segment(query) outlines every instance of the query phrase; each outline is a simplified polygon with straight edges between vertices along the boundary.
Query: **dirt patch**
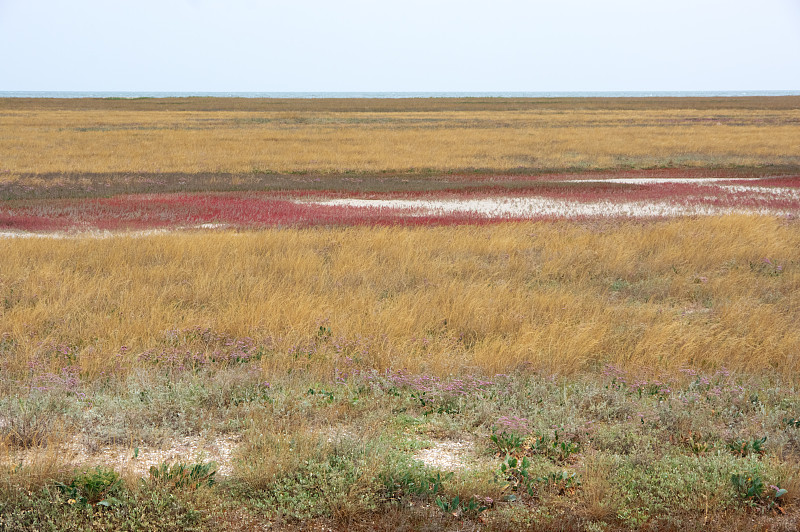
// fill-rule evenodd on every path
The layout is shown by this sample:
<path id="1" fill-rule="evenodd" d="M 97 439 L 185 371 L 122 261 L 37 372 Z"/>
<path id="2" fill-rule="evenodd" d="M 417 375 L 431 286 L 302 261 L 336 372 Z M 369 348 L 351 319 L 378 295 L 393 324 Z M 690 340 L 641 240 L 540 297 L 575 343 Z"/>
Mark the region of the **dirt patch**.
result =
<path id="1" fill-rule="evenodd" d="M 70 467 L 85 467 L 104 466 L 113 468 L 121 473 L 136 476 L 147 476 L 151 466 L 157 466 L 165 461 L 171 463 L 183 462 L 188 464 L 200 462 L 217 462 L 217 476 L 229 476 L 233 470 L 233 453 L 240 439 L 237 435 L 212 438 L 205 438 L 193 436 L 170 441 L 159 447 L 127 445 L 109 445 L 91 449 L 83 443 L 76 442 L 59 445 L 56 451 L 63 465 Z M 31 449 L 14 453 L 7 457 L 12 462 L 22 465 L 32 464 L 41 458 L 42 453 L 51 453 L 52 449 Z"/>

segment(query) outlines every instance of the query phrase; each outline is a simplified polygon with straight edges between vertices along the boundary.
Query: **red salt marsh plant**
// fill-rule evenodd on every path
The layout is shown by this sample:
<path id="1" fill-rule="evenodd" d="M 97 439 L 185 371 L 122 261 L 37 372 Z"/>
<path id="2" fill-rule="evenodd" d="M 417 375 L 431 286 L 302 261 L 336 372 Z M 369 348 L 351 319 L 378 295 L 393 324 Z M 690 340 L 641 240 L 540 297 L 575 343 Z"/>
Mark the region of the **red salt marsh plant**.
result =
<path id="1" fill-rule="evenodd" d="M 445 225 L 469 223 L 486 223 L 486 219 L 477 213 L 425 214 L 420 215 L 408 209 L 384 209 L 369 207 L 330 206 L 278 199 L 265 195 L 251 195 L 177 194 L 166 195 L 124 196 L 87 200 L 26 201 L 10 208 L 0 209 L 0 228 L 28 231 L 49 231 L 151 229 L 174 227 L 189 227 L 204 224 L 219 224 L 238 227 L 304 226 L 317 225 Z"/>
<path id="2" fill-rule="evenodd" d="M 132 230 L 186 227 L 213 224 L 237 227 L 303 226 L 320 225 L 431 225 L 480 224 L 492 221 L 579 217 L 567 208 L 562 214 L 536 215 L 535 210 L 522 213 L 488 214 L 475 209 L 440 210 L 435 206 L 426 206 L 425 201 L 446 201 L 453 202 L 484 199 L 539 198 L 586 204 L 603 202 L 611 204 L 632 203 L 658 203 L 689 207 L 703 206 L 721 209 L 744 209 L 792 212 L 800 210 L 800 194 L 772 194 L 770 187 L 737 188 L 702 182 L 636 183 L 547 181 L 532 183 L 510 189 L 496 184 L 470 189 L 446 189 L 433 192 L 409 191 L 348 193 L 322 190 L 310 191 L 122 195 L 109 198 L 84 199 L 26 200 L 11 202 L 0 208 L 0 229 L 31 231 Z M 384 206 L 333 204 L 321 203 L 327 200 L 349 198 L 376 200 L 420 200 L 419 205 Z M 742 180 L 747 185 L 759 185 L 763 180 Z"/>

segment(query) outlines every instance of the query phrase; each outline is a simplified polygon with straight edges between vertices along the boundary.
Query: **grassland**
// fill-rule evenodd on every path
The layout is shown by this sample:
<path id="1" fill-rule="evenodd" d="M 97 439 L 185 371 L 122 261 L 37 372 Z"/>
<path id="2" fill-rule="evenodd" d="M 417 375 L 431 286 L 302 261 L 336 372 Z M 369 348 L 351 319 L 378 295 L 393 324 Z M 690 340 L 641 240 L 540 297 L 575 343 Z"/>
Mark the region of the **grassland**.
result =
<path id="1" fill-rule="evenodd" d="M 66 345 L 80 357 L 82 370 L 94 378 L 123 344 L 138 353 L 161 346 L 165 331 L 199 326 L 237 337 L 254 337 L 272 346 L 275 369 L 291 366 L 292 353 L 313 341 L 321 324 L 345 342 L 373 341 L 366 364 L 377 369 L 404 368 L 444 375 L 468 366 L 490 375 L 525 365 L 563 375 L 608 364 L 645 367 L 756 370 L 768 368 L 788 376 L 800 371 L 795 353 L 800 349 L 799 313 L 800 273 L 798 224 L 766 218 L 730 218 L 666 222 L 640 226 L 610 222 L 600 226 L 561 223 L 419 228 L 339 228 L 211 234 L 207 233 L 103 239 L 0 241 L 0 300 L 4 301 L 3 329 L 13 336 L 14 356 L 5 355 L 9 370 L 25 372 L 44 344 Z"/>
<path id="2" fill-rule="evenodd" d="M 0 172 L 12 175 L 50 173 L 156 173 L 179 172 L 287 173 L 452 172 L 525 172 L 547 169 L 587 169 L 627 167 L 800 165 L 797 140 L 800 135 L 800 97 L 720 99 L 527 100 L 482 99 L 405 101 L 361 100 L 327 101 L 169 99 L 163 100 L 0 100 Z"/>
<path id="3" fill-rule="evenodd" d="M 345 219 L 313 212 L 323 222 L 242 224 L 237 229 L 49 238 L 0 238 L 0 530 L 796 530 L 800 521 L 800 223 L 794 215 L 511 221 L 429 218 L 414 224 L 362 214 Z M 136 100 L 1 100 L 0 110 L 0 232 L 28 216 L 58 222 L 39 231 L 59 230 L 89 213 L 133 229 L 144 216 L 166 220 L 164 227 L 213 220 L 192 216 L 224 199 L 233 215 L 254 221 L 262 197 L 286 203 L 286 197 L 469 197 L 488 194 L 654 200 L 671 193 L 699 194 L 687 184 L 665 189 L 622 184 L 565 183 L 559 179 L 662 174 L 749 180 L 771 176 L 770 186 L 797 188 L 800 97 L 727 99 L 307 101 L 216 99 Z"/>

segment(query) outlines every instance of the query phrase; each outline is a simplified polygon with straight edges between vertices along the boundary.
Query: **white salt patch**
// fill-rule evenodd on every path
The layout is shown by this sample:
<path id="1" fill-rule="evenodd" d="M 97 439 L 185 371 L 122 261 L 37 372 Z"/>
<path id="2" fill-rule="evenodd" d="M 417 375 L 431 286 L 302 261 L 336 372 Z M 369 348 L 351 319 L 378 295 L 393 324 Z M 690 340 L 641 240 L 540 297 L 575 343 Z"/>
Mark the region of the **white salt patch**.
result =
<path id="1" fill-rule="evenodd" d="M 225 228 L 229 226 L 227 224 L 217 223 L 204 223 L 196 226 L 194 227 L 201 229 L 214 229 Z"/>
<path id="2" fill-rule="evenodd" d="M 767 177 L 751 178 L 723 177 L 724 178 L 682 178 L 678 177 L 630 178 L 612 178 L 578 179 L 565 180 L 561 182 L 580 183 L 609 183 L 632 184 L 653 184 L 676 183 L 684 183 L 699 184 L 708 183 L 713 184 L 717 182 L 740 180 L 746 180 L 750 182 L 756 183 L 760 180 L 774 179 L 774 176 L 765 176 Z M 761 189 L 772 188 L 774 187 L 757 187 Z M 783 189 L 787 191 L 793 189 Z"/>
<path id="3" fill-rule="evenodd" d="M 94 230 L 75 232 L 59 232 L 43 233 L 23 231 L 10 231 L 0 232 L 0 238 L 36 238 L 59 239 L 80 239 L 84 238 L 95 239 L 104 239 L 118 237 L 131 237 L 136 238 L 154 235 L 171 233 L 177 231 L 184 230 L 187 228 L 180 227 L 176 228 L 166 228 L 135 231 L 122 231 Z"/>
<path id="4" fill-rule="evenodd" d="M 46 237 L 50 236 L 52 239 L 52 236 L 43 234 L 27 232 L 14 232 L 6 231 L 4 232 L 0 232 L 0 238 L 29 238 Z"/>
<path id="5" fill-rule="evenodd" d="M 562 182 L 581 183 L 609 183 L 632 184 L 651 184 L 674 183 L 712 183 L 720 181 L 729 181 L 735 178 L 668 178 L 615 178 L 593 179 L 579 179 L 565 180 Z"/>
<path id="6" fill-rule="evenodd" d="M 718 185 L 719 188 L 734 192 L 747 192 L 759 194 L 766 196 L 783 197 L 790 199 L 800 198 L 800 189 L 787 188 L 781 187 L 769 187 L 745 185 Z"/>
<path id="7" fill-rule="evenodd" d="M 366 199 L 339 199 L 316 201 L 310 203 L 331 206 L 369 207 L 380 209 L 395 209 L 411 211 L 411 215 L 418 216 L 457 213 L 471 213 L 488 218 L 507 217 L 532 218 L 542 216 L 571 217 L 615 217 L 619 216 L 642 217 L 713 215 L 736 213 L 752 213 L 781 215 L 789 213 L 765 208 L 755 209 L 724 207 L 709 205 L 681 205 L 664 202 L 625 202 L 617 203 L 606 201 L 585 203 L 548 198 L 534 197 L 492 197 L 490 198 L 455 200 L 428 200 L 420 199 L 388 200 Z"/>

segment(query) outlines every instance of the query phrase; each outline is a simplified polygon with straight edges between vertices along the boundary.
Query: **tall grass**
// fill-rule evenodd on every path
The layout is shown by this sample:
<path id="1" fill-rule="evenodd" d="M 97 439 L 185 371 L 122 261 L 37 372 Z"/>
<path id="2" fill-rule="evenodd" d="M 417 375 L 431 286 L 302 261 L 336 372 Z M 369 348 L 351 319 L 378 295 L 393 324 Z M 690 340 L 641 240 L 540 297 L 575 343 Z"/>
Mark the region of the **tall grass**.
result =
<path id="1" fill-rule="evenodd" d="M 486 226 L 395 228 L 317 228 L 235 233 L 175 234 L 103 239 L 0 240 L 0 325 L 4 370 L 17 374 L 54 374 L 60 379 L 65 360 L 79 367 L 81 378 L 94 378 L 112 371 L 126 372 L 156 357 L 228 356 L 257 353 L 266 374 L 294 369 L 329 375 L 345 358 L 364 367 L 419 370 L 443 375 L 465 371 L 504 372 L 521 366 L 567 374 L 611 364 L 632 368 L 673 369 L 681 367 L 720 368 L 797 374 L 800 312 L 800 225 L 767 217 L 724 217 L 651 223 L 615 222 L 599 225 L 567 223 L 523 223 Z"/>

